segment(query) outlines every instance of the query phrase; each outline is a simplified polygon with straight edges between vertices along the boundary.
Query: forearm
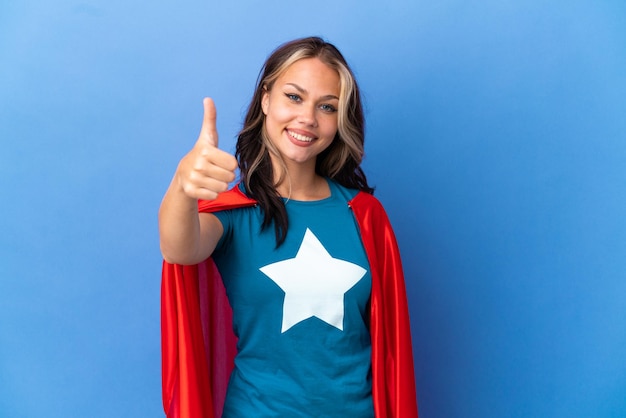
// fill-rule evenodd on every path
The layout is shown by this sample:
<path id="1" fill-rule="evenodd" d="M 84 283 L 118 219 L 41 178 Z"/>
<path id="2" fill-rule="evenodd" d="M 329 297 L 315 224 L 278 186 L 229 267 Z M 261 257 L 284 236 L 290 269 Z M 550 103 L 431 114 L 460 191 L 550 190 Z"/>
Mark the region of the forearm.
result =
<path id="1" fill-rule="evenodd" d="M 201 237 L 201 232 L 197 201 L 198 200 L 186 195 L 174 177 L 163 199 L 159 212 L 159 228 L 161 253 L 166 261 L 179 264 L 193 264 L 198 262 Z"/>

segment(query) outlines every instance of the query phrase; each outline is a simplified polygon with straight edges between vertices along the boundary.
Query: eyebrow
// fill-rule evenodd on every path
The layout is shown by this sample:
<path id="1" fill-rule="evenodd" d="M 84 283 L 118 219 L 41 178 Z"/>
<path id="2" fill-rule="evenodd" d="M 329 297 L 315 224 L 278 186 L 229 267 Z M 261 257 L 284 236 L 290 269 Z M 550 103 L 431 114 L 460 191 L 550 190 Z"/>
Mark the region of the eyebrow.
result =
<path id="1" fill-rule="evenodd" d="M 307 94 L 308 93 L 307 90 L 298 85 L 294 83 L 285 83 L 285 85 L 289 85 L 293 87 L 301 93 L 303 94 Z M 339 98 L 337 96 L 333 95 L 326 95 L 324 96 L 319 99 L 324 100 L 334 99 L 339 100 Z"/>

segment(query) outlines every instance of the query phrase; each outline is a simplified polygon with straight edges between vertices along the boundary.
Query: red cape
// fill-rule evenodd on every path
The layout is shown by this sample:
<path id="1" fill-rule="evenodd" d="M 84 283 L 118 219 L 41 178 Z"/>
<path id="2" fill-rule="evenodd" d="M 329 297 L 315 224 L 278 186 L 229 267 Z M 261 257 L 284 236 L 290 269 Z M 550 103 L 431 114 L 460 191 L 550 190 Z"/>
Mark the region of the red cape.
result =
<path id="1" fill-rule="evenodd" d="M 236 351 L 236 339 L 232 330 L 232 313 L 219 272 L 210 258 L 198 265 L 184 266 L 163 262 L 161 310 L 162 334 L 162 382 L 164 410 L 168 418 L 217 418 L 221 416 L 226 390 Z M 370 330 L 372 342 L 372 386 L 376 418 L 418 418 L 409 317 L 400 255 L 394 234 L 383 207 L 372 195 L 360 191 L 349 203 L 359 227 L 363 244 L 369 261 L 372 279 L 372 289 L 370 305 Z M 250 199 L 237 188 L 221 194 L 216 201 L 199 201 L 199 212 L 211 212 L 255 205 L 255 201 Z"/>

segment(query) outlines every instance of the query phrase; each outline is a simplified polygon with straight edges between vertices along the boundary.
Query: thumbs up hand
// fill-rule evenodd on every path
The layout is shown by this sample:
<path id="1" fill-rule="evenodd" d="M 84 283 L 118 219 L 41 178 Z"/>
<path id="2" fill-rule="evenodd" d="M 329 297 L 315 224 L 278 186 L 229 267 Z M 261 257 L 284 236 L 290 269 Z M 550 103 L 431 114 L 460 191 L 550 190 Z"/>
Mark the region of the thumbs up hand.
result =
<path id="1" fill-rule="evenodd" d="M 229 183 L 235 180 L 235 170 L 239 167 L 236 159 L 233 155 L 218 149 L 218 135 L 216 127 L 216 110 L 213 100 L 206 97 L 203 101 L 204 109 L 204 114 L 202 126 L 198 139 L 191 151 L 181 159 L 175 174 L 175 178 L 180 188 L 187 196 L 196 199 L 214 200 L 222 192 L 227 190 Z"/>

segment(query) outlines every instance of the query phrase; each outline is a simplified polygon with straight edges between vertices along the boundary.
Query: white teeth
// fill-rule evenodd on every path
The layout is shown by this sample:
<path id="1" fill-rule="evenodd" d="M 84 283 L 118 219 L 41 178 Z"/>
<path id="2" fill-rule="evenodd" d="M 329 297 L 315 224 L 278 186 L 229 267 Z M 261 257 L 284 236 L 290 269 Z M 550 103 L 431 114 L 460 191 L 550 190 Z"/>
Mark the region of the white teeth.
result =
<path id="1" fill-rule="evenodd" d="M 302 135 L 289 131 L 288 132 L 290 136 L 291 134 L 291 136 L 299 141 L 306 142 L 311 142 L 314 138 L 309 137 Z"/>

